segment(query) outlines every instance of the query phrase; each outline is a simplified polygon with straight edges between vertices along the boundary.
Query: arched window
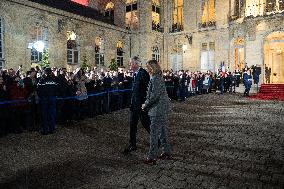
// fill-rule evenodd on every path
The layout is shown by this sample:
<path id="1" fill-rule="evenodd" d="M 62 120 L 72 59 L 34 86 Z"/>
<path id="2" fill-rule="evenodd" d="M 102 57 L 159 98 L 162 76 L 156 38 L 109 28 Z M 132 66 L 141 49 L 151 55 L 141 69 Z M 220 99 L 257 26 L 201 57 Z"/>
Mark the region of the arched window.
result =
<path id="1" fill-rule="evenodd" d="M 43 51 L 47 49 L 48 47 L 48 28 L 46 27 L 39 26 L 35 26 L 31 31 L 31 41 L 32 39 L 31 48 L 31 62 L 34 63 L 38 63 L 42 61 L 42 57 Z M 43 47 L 40 51 L 37 44 L 42 45 L 43 45 Z"/>
<path id="2" fill-rule="evenodd" d="M 183 31 L 183 22 L 184 18 L 183 7 L 183 0 L 173 0 L 173 9 L 172 16 L 173 20 L 172 23 L 172 31 L 175 32 Z"/>
<path id="3" fill-rule="evenodd" d="M 155 47 L 152 47 L 152 59 L 157 61 L 160 62 L 160 51 L 158 47 L 157 46 L 153 46 Z"/>
<path id="4" fill-rule="evenodd" d="M 138 20 L 139 22 L 138 15 L 138 9 L 137 0 L 126 0 L 126 18 L 125 16 L 126 27 L 129 29 L 134 29 L 134 30 L 138 29 Z"/>
<path id="5" fill-rule="evenodd" d="M 123 49 L 123 43 L 120 41 L 118 41 L 117 44 L 117 65 L 120 67 L 124 66 L 123 65 L 123 52 L 124 54 Z"/>
<path id="6" fill-rule="evenodd" d="M 103 66 L 104 66 L 104 42 L 103 38 L 99 37 L 96 37 L 95 42 L 95 62 L 98 67 Z"/>
<path id="7" fill-rule="evenodd" d="M 159 31 L 161 22 L 160 19 L 161 21 L 160 15 L 161 9 L 160 0 L 152 0 L 152 30 L 154 30 Z"/>
<path id="8" fill-rule="evenodd" d="M 4 22 L 2 17 L 0 15 L 0 68 L 1 70 L 4 66 L 4 28 L 3 30 L 4 26 Z"/>
<path id="9" fill-rule="evenodd" d="M 216 19 L 215 12 L 216 14 L 215 7 L 215 0 L 202 0 L 202 14 L 201 27 L 208 27 L 215 26 Z"/>
<path id="10" fill-rule="evenodd" d="M 78 64 L 79 62 L 79 45 L 77 41 L 77 36 L 75 32 L 73 31 L 68 31 L 67 34 L 67 63 L 70 64 Z"/>
<path id="11" fill-rule="evenodd" d="M 108 3 L 107 4 L 105 8 L 105 17 L 107 17 L 111 19 L 113 22 L 114 20 L 114 3 L 110 2 Z"/>

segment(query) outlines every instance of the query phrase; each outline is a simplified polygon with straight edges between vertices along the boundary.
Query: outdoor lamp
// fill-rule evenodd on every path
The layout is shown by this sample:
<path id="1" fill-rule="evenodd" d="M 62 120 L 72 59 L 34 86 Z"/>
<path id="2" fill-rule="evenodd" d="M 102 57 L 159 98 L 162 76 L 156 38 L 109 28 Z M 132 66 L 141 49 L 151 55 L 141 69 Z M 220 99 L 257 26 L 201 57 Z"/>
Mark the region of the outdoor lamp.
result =
<path id="1" fill-rule="evenodd" d="M 38 52 L 43 52 L 45 45 L 43 41 L 38 41 L 34 43 L 33 46 Z"/>

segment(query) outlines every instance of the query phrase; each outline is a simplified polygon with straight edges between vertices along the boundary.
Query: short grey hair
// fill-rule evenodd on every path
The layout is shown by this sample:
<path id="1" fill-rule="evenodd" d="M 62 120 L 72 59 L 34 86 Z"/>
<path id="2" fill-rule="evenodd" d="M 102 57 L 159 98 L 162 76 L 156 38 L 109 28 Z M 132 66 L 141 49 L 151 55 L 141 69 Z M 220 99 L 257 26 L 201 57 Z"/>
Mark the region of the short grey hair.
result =
<path id="1" fill-rule="evenodd" d="M 140 64 L 141 62 L 138 56 L 134 56 L 130 59 L 131 61 L 132 62 L 136 64 Z"/>

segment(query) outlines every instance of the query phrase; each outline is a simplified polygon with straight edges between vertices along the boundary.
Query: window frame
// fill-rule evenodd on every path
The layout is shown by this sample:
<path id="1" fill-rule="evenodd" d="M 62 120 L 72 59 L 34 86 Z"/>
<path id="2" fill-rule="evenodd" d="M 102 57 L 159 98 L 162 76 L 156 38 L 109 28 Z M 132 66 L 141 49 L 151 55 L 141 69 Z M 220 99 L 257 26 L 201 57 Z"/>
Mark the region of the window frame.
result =
<path id="1" fill-rule="evenodd" d="M 183 1 L 181 6 L 178 5 L 178 1 L 174 0 L 172 0 L 172 8 L 173 6 L 172 13 L 172 24 L 171 31 L 174 32 L 180 32 L 184 30 L 184 1 Z M 176 24 L 174 20 L 175 14 L 177 18 L 176 19 Z M 181 10 L 181 18 L 179 18 L 179 13 Z M 177 1 L 177 5 L 176 3 Z M 180 24 L 179 22 L 180 20 Z"/>
<path id="2" fill-rule="evenodd" d="M 80 62 L 80 48 L 78 43 L 75 39 L 74 42 L 75 44 L 76 42 L 76 48 L 69 48 L 68 46 L 68 42 L 73 40 L 67 40 L 67 64 L 70 65 L 78 65 Z M 77 63 L 75 59 L 75 58 L 77 58 Z M 71 58 L 68 57 L 71 56 Z M 70 60 L 72 61 L 69 61 Z"/>
<path id="3" fill-rule="evenodd" d="M 35 26 L 36 33 L 36 37 L 33 42 L 34 43 L 38 41 L 43 41 L 45 45 L 44 48 L 45 51 L 48 47 L 48 27 L 40 26 Z M 32 46 L 31 53 L 31 59 L 30 59 L 32 63 L 40 63 L 42 61 L 43 53 L 38 51 L 34 48 Z"/>
<path id="4" fill-rule="evenodd" d="M 214 20 L 211 21 L 210 18 L 210 5 L 209 7 L 210 3 L 210 0 L 202 0 L 201 3 L 201 20 L 200 27 L 202 28 L 215 27 L 216 25 L 216 0 L 212 0 L 214 1 Z M 207 8 L 206 13 L 207 11 L 206 18 L 205 22 L 202 21 L 203 17 L 203 14 L 205 10 L 205 6 L 207 3 Z"/>
<path id="5" fill-rule="evenodd" d="M 119 67 L 123 67 L 123 62 L 124 64 L 123 59 L 124 61 L 123 56 L 124 58 L 123 53 L 123 48 L 121 47 L 122 48 L 117 47 L 117 52 L 116 56 L 117 58 L 116 62 L 118 66 Z M 120 48 L 121 50 L 122 51 L 119 50 Z"/>
<path id="6" fill-rule="evenodd" d="M 152 15 L 152 30 L 154 30 L 159 31 L 161 28 L 161 5 L 157 5 L 153 3 L 153 0 L 152 2 L 152 12 L 151 10 Z M 153 18 L 154 18 L 154 14 L 157 14 L 159 18 L 158 21 L 158 23 L 154 23 L 154 19 Z"/>
<path id="7" fill-rule="evenodd" d="M 152 50 L 152 59 L 158 61 L 156 62 L 160 62 L 160 60 L 161 56 L 159 48 L 156 46 L 157 47 L 153 47 Z"/>
<path id="8" fill-rule="evenodd" d="M 95 62 L 96 66 L 104 66 L 105 64 L 104 65 L 105 61 L 104 50 L 103 48 L 104 46 L 103 42 L 104 44 L 104 39 L 100 37 L 95 38 L 100 40 L 100 42 L 99 42 L 100 44 L 95 44 Z"/>
<path id="9" fill-rule="evenodd" d="M 130 28 L 137 29 L 139 27 L 139 23 L 138 10 L 138 2 L 136 1 L 134 1 L 125 5 L 125 24 L 127 29 L 132 29 Z M 137 18 L 137 24 L 133 22 L 133 20 L 136 16 Z M 130 13 L 130 20 L 127 19 L 127 15 L 129 15 Z"/>

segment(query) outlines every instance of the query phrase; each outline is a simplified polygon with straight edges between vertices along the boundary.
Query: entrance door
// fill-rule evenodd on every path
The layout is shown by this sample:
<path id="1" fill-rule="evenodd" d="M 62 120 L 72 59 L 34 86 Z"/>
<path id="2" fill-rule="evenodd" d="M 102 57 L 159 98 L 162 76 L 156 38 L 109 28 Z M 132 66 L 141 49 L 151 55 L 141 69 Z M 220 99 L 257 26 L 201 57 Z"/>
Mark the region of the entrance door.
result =
<path id="1" fill-rule="evenodd" d="M 274 32 L 267 36 L 265 40 L 264 51 L 264 58 L 265 78 L 266 83 L 280 84 L 284 84 L 284 32 Z"/>
<path id="2" fill-rule="evenodd" d="M 273 52 L 272 55 L 272 83 L 284 83 L 284 64 L 283 66 L 284 62 L 283 62 L 284 60 L 284 53 L 282 52 L 278 52 L 278 53 Z"/>
<path id="3" fill-rule="evenodd" d="M 203 72 L 210 71 L 214 72 L 215 70 L 215 51 L 202 51 L 201 54 L 201 71 Z"/>

